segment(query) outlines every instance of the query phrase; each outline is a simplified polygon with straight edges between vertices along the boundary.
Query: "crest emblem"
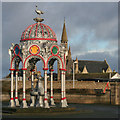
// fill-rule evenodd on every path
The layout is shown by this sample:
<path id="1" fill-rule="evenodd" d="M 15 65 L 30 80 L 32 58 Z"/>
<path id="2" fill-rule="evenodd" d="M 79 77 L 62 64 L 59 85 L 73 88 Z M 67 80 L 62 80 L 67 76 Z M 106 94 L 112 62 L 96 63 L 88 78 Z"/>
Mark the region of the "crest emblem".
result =
<path id="1" fill-rule="evenodd" d="M 34 45 L 30 47 L 30 53 L 36 55 L 34 54 L 38 54 L 40 51 L 39 47 L 36 45 Z"/>

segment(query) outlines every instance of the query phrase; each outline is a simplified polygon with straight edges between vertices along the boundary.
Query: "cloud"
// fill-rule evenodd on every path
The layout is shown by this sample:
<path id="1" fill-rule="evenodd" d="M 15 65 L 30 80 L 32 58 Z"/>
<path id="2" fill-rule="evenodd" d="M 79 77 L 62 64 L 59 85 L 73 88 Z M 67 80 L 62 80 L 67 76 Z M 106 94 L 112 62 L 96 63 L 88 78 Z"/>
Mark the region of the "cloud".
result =
<path id="1" fill-rule="evenodd" d="M 75 13 L 76 11 L 75 16 L 79 16 L 77 20 L 74 16 L 70 25 L 68 25 L 69 27 L 69 31 L 68 31 L 71 44 L 74 40 L 75 36 L 77 36 L 84 33 L 85 34 L 89 37 L 92 33 L 93 31 L 94 33 L 93 39 L 91 39 L 91 43 L 94 43 L 94 45 L 99 44 L 101 44 L 101 42 L 106 42 L 111 46 L 115 47 L 117 44 L 113 46 L 114 45 L 110 43 L 117 42 L 118 40 L 117 35 L 118 37 L 118 29 L 115 28 L 118 28 L 118 20 L 117 3 L 114 4 L 110 3 L 91 3 L 82 3 L 80 6 L 80 10 L 78 6 L 77 8 L 76 6 Z M 87 43 L 86 38 L 84 43 L 84 45 L 86 41 Z M 72 37 L 73 39 L 70 38 Z M 74 27 L 75 26 L 77 27 Z"/>
<path id="2" fill-rule="evenodd" d="M 104 49 L 101 49 L 101 50 L 91 50 L 86 52 L 79 52 L 77 53 L 77 52 L 76 53 L 73 53 L 73 57 L 75 57 L 75 56 L 81 56 L 82 54 L 84 57 L 87 54 L 101 53 L 102 54 L 103 53 L 103 54 L 106 54 L 106 53 L 109 54 L 110 56 L 112 56 L 112 57 L 118 57 L 118 54 L 117 53 L 118 53 L 118 49 L 117 48 L 115 49 L 104 50 Z M 116 55 L 117 54 L 117 55 Z M 92 58 L 92 57 L 91 57 Z"/>
<path id="3" fill-rule="evenodd" d="M 118 0 L 96 0 L 98 1 L 94 0 L 36 0 L 36 2 L 113 2 L 118 2 Z M 35 2 L 34 0 L 1 0 L 4 2 Z"/>
<path id="4" fill-rule="evenodd" d="M 96 29 L 96 36 L 100 39 L 101 38 L 107 40 L 111 40 L 116 39 L 117 41 L 116 37 L 118 36 L 118 29 L 114 29 L 118 27 L 118 19 L 119 18 L 115 17 L 114 18 L 108 21 L 102 22 L 100 22 L 102 23 L 98 25 Z M 110 34 L 111 32 L 111 36 Z"/>

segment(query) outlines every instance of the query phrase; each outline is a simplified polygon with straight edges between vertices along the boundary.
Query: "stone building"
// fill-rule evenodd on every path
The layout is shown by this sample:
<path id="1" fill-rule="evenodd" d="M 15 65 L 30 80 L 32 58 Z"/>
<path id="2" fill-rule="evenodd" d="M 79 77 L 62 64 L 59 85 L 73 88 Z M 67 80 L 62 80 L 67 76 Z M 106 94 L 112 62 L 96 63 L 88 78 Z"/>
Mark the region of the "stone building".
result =
<path id="1" fill-rule="evenodd" d="M 75 69 L 75 73 L 84 73 L 82 74 L 89 73 L 108 73 L 112 72 L 112 71 L 109 64 L 107 63 L 106 59 L 103 61 L 96 61 L 82 60 L 78 60 L 76 57 L 77 64 L 76 62 Z"/>

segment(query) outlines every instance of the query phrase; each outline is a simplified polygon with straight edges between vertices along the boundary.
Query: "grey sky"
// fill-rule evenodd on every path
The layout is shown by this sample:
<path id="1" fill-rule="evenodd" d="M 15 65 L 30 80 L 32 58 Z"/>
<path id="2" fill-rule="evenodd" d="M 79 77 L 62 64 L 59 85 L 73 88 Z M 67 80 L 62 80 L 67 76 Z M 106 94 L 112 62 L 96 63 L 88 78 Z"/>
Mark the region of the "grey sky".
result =
<path id="1" fill-rule="evenodd" d="M 117 50 L 118 52 L 118 4 L 113 2 L 101 3 L 103 2 L 97 3 L 87 2 L 83 3 L 79 2 L 78 3 L 74 2 L 60 2 L 52 3 L 54 2 L 49 3 L 47 2 L 45 3 L 37 3 L 37 4 L 39 8 L 40 9 L 45 12 L 45 14 L 41 16 L 45 19 L 44 24 L 46 24 L 50 26 L 55 32 L 57 36 L 58 42 L 59 43 L 60 43 L 61 37 L 64 18 L 65 16 L 66 20 L 66 25 L 68 37 L 69 44 L 71 47 L 72 56 L 75 60 L 76 55 L 79 59 L 96 60 L 102 60 L 102 61 L 106 58 L 112 69 L 113 71 L 113 69 L 117 70 L 118 62 L 118 55 Z M 36 3 L 28 2 L 20 2 L 14 3 L 15 2 L 10 3 L 6 2 L 2 4 L 2 39 L 3 67 L 3 78 L 9 71 L 9 58 L 8 49 L 11 45 L 11 43 L 19 43 L 21 35 L 25 28 L 34 23 L 32 19 L 36 17 L 35 11 L 34 13 Z"/>
<path id="2" fill-rule="evenodd" d="M 3 2 L 119 2 L 119 0 L 0 0 Z"/>

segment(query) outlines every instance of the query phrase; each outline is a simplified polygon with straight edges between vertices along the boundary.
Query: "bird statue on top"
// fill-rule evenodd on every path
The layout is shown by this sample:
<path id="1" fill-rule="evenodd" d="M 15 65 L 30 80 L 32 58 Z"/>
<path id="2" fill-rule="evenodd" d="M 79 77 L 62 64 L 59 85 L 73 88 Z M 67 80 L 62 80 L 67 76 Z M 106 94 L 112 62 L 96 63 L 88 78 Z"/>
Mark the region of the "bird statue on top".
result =
<path id="1" fill-rule="evenodd" d="M 36 5 L 36 9 L 35 12 L 39 15 L 44 14 L 44 12 L 40 10 L 39 11 Z"/>
<path id="2" fill-rule="evenodd" d="M 44 12 L 40 10 L 39 11 L 36 4 L 36 8 L 35 12 L 40 16 L 33 19 L 35 22 L 40 22 L 44 21 L 44 19 L 39 17 L 41 16 L 39 15 L 44 14 Z"/>

